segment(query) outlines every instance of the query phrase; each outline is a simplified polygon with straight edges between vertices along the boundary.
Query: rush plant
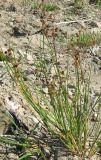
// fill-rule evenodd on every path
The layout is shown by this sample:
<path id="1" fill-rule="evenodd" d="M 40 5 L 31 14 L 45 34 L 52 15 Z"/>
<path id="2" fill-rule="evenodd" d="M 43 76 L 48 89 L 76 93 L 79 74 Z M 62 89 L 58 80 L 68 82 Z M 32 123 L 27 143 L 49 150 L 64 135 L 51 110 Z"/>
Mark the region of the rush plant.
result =
<path id="1" fill-rule="evenodd" d="M 42 123 L 43 127 L 48 131 L 55 135 L 62 141 L 64 145 L 71 153 L 76 155 L 82 160 L 86 157 L 87 158 L 91 158 L 95 154 L 97 150 L 97 146 L 96 144 L 99 139 L 101 135 L 101 120 L 99 114 L 97 116 L 98 122 L 95 121 L 92 125 L 91 116 L 95 108 L 98 110 L 98 114 L 101 110 L 100 103 L 101 99 L 101 95 L 100 93 L 96 101 L 92 105 L 90 102 L 91 98 L 90 77 L 90 72 L 86 77 L 83 71 L 82 66 L 81 58 L 78 50 L 72 48 L 72 55 L 68 54 L 67 56 L 65 70 L 63 71 L 60 64 L 59 65 L 58 58 L 59 54 L 58 45 L 56 45 L 55 37 L 57 34 L 57 28 L 53 28 L 52 36 L 49 40 L 48 35 L 48 30 L 45 26 L 45 13 L 43 7 L 41 16 L 42 28 L 42 33 L 43 37 L 40 41 L 40 45 L 38 55 L 36 60 L 33 64 L 35 68 L 34 70 L 33 77 L 35 76 L 37 80 L 29 79 L 26 82 L 24 79 L 23 71 L 22 73 L 23 68 L 21 68 L 17 59 L 12 51 L 5 57 L 5 55 L 1 50 L 0 54 L 2 55 L 0 58 L 1 60 L 3 56 L 3 60 L 8 72 L 24 97 L 33 111 L 33 114 L 37 115 L 38 120 Z M 74 75 L 70 73 L 71 70 L 69 64 L 69 59 L 70 55 L 72 59 Z M 83 35 L 84 36 L 80 36 L 80 43 L 86 43 L 86 39 L 88 40 L 87 36 Z M 73 84 L 73 93 L 71 96 L 70 94 L 69 82 Z M 53 67 L 54 75 L 55 76 L 51 76 L 50 71 L 50 65 L 52 69 Z M 44 85 L 49 93 L 44 93 L 43 87 Z M 64 44 L 61 41 L 60 48 L 62 48 Z M 79 0 L 75 2 L 77 3 L 82 2 Z M 42 7 L 44 3 L 44 0 L 42 0 Z M 68 50 L 68 48 L 65 48 L 66 53 Z M 78 37 L 75 42 L 78 43 Z M 72 82 L 71 79 L 75 79 Z"/>
<path id="2" fill-rule="evenodd" d="M 86 157 L 90 158 L 94 155 L 97 150 L 97 146 L 96 144 L 101 134 L 101 121 L 94 122 L 92 127 L 91 118 L 93 111 L 97 106 L 99 114 L 101 107 L 100 108 L 101 93 L 94 104 L 90 105 L 90 76 L 86 78 L 82 76 L 83 74 L 79 54 L 78 52 L 74 52 L 73 55 L 75 75 L 74 86 L 74 92 L 72 96 L 70 96 L 69 87 L 69 65 L 67 66 L 65 74 L 61 70 L 57 60 L 57 52 L 55 46 L 48 41 L 47 45 L 49 48 L 48 53 L 45 53 L 45 45 L 44 36 L 42 43 L 40 51 L 40 56 L 35 64 L 36 70 L 35 74 L 39 80 L 38 86 L 34 83 L 32 83 L 33 88 L 34 92 L 34 96 L 30 88 L 29 83 L 25 82 L 21 70 L 18 65 L 16 58 L 12 54 L 14 60 L 10 62 L 4 61 L 6 67 L 9 73 L 13 79 L 29 105 L 33 108 L 33 112 L 38 114 L 38 118 L 42 123 L 46 130 L 57 136 L 64 144 L 66 148 L 74 154 L 78 155 L 82 159 Z M 50 54 L 51 60 L 51 65 L 53 66 L 55 73 L 55 77 L 49 80 L 50 75 L 49 70 L 46 59 Z M 41 81 L 42 77 L 44 77 L 44 83 L 48 90 L 48 95 L 46 96 L 43 91 L 43 85 Z M 29 82 L 33 82 L 30 79 Z M 92 137 L 92 142 L 91 140 Z"/>

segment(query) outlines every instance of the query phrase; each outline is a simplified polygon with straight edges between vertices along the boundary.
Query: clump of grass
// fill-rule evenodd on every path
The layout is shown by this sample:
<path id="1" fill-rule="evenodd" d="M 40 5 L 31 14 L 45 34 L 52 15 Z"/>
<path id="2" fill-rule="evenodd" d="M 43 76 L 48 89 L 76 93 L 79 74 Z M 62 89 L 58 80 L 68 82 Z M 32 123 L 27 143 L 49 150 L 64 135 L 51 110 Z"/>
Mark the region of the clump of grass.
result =
<path id="1" fill-rule="evenodd" d="M 32 9 L 38 9 L 39 8 L 39 4 L 35 3 L 32 4 Z"/>
<path id="2" fill-rule="evenodd" d="M 71 42 L 70 43 L 75 46 L 75 45 L 83 47 L 81 46 L 87 46 L 88 47 L 93 45 L 98 44 L 101 42 L 101 34 L 99 33 L 90 33 L 84 32 L 80 32 L 74 35 L 72 35 Z"/>
<path id="3" fill-rule="evenodd" d="M 39 48 L 42 48 L 42 52 L 40 49 L 40 55 L 41 55 L 38 61 L 39 71 L 37 67 L 38 73 L 38 74 L 43 76 L 44 78 L 45 76 L 45 83 L 48 89 L 48 99 L 42 91 L 42 88 L 41 83 L 39 80 L 40 85 L 38 86 L 32 84 L 32 87 L 33 86 L 37 96 L 34 96 L 25 82 L 19 68 L 16 64 L 17 62 L 15 58 L 15 66 L 14 64 L 10 64 L 6 60 L 5 64 L 11 76 L 15 82 L 21 92 L 29 104 L 30 105 L 31 105 L 35 112 L 37 112 L 43 123 L 46 129 L 47 130 L 56 135 L 64 143 L 65 147 L 71 151 L 72 153 L 77 155 L 81 158 L 87 157 L 91 158 L 95 153 L 97 149 L 96 147 L 96 143 L 101 133 L 101 128 L 100 123 L 96 124 L 96 133 L 93 137 L 92 143 L 89 147 L 89 140 L 93 133 L 94 134 L 93 130 L 91 131 L 89 126 L 90 122 L 90 118 L 93 110 L 98 104 L 101 97 L 101 95 L 99 96 L 97 100 L 93 106 L 89 106 L 90 102 L 89 103 L 90 97 L 90 81 L 89 76 L 87 81 L 80 77 L 82 77 L 82 72 L 80 62 L 80 58 L 78 52 L 74 52 L 74 57 L 75 79 L 75 84 L 74 82 L 75 87 L 75 91 L 73 96 L 71 97 L 69 93 L 68 83 L 69 79 L 68 71 L 69 69 L 67 65 L 66 75 L 64 75 L 61 71 L 59 66 L 57 62 L 57 53 L 54 47 L 49 44 L 50 48 L 50 53 L 52 60 L 52 64 L 56 73 L 55 79 L 53 78 L 50 82 L 48 79 L 49 75 L 48 68 L 45 58 L 48 56 L 44 51 L 44 47 L 45 43 Z M 58 84 L 58 87 L 56 87 L 55 80 Z M 37 79 L 41 79 L 40 75 Z"/>
<path id="4" fill-rule="evenodd" d="M 45 3 L 41 4 L 37 3 L 33 3 L 32 5 L 32 9 L 39 9 L 41 7 L 46 11 L 54 11 L 59 8 L 54 4 L 52 3 Z"/>

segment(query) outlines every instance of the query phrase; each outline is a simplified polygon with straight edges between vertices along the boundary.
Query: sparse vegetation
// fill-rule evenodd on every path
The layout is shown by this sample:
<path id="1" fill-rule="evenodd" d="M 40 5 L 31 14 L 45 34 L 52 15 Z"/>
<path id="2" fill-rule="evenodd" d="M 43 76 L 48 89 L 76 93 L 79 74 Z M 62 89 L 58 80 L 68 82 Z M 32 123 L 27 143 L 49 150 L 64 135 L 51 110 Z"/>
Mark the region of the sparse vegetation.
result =
<path id="1" fill-rule="evenodd" d="M 71 43 L 73 45 L 78 45 L 82 47 L 85 46 L 89 46 L 87 47 L 92 46 L 95 44 L 99 44 L 101 41 L 101 33 L 88 33 L 83 31 L 82 33 L 82 31 L 77 34 L 73 35 L 72 34 Z"/>
<path id="2" fill-rule="evenodd" d="M 32 5 L 32 9 L 36 9 L 36 10 L 40 8 L 41 7 L 46 11 L 53 11 L 59 8 L 54 4 L 52 3 L 46 3 L 40 4 L 42 3 L 38 4 L 40 3 L 33 3 Z"/>
<path id="3" fill-rule="evenodd" d="M 84 30 L 80 31 L 76 34 L 73 34 L 68 41 L 68 35 L 65 34 L 61 36 L 58 27 L 54 25 L 54 20 L 51 18 L 54 17 L 50 11 L 54 11 L 59 8 L 53 3 L 44 3 L 44 0 L 40 3 L 34 3 L 31 5 L 33 9 L 38 11 L 38 15 L 40 19 L 39 24 L 41 21 L 41 31 L 37 31 L 40 33 L 40 45 L 37 51 L 35 59 L 31 65 L 34 69 L 33 76 L 35 79 L 27 77 L 27 81 L 25 78 L 23 64 L 20 64 L 21 60 L 15 55 L 17 55 L 12 48 L 8 49 L 5 53 L 1 48 L 0 53 L 0 61 L 3 61 L 8 73 L 28 104 L 29 108 L 31 107 L 33 114 L 38 120 L 44 129 L 46 135 L 49 133 L 60 141 L 62 142 L 64 148 L 69 151 L 72 155 L 76 155 L 80 160 L 89 159 L 89 160 L 98 152 L 98 148 L 101 148 L 101 119 L 100 115 L 101 109 L 101 92 L 97 94 L 96 98 L 93 103 L 91 99 L 92 95 L 91 78 L 91 69 L 89 66 L 89 70 L 85 70 L 86 65 L 83 67 L 83 59 L 80 53 L 80 49 L 86 47 L 97 45 L 101 43 L 101 33 L 91 33 Z M 27 133 L 22 125 L 15 120 L 11 113 L 9 115 L 11 122 L 10 131 L 13 133 L 9 136 L 10 135 L 0 135 L 0 142 L 5 144 L 9 144 L 16 147 L 21 149 L 20 155 L 18 160 L 26 160 L 31 156 L 35 154 L 39 159 L 43 156 L 43 159 L 47 160 L 47 155 L 43 152 L 43 148 L 49 143 L 40 142 L 40 137 L 36 138 L 34 130 L 39 127 L 37 123 L 34 129 Z M 75 9 L 83 8 L 81 0 L 75 0 L 74 3 Z M 64 63 L 64 67 L 63 69 L 61 63 L 59 60 L 60 53 L 66 55 Z M 92 116 L 95 111 L 97 112 L 96 117 L 92 121 Z M 47 23 L 47 19 L 50 20 L 52 25 L 49 26 Z M 60 42 L 56 40 L 60 38 Z M 98 2 L 100 6 L 100 0 Z"/>
<path id="4" fill-rule="evenodd" d="M 23 95 L 28 102 L 38 114 L 44 124 L 46 128 L 46 130 L 50 131 L 58 137 L 59 137 L 64 144 L 67 149 L 68 149 L 74 154 L 78 155 L 81 159 L 85 157 L 87 157 L 91 158 L 95 153 L 97 149 L 96 146 L 97 141 L 99 138 L 101 132 L 101 128 L 100 123 L 96 123 L 96 128 L 97 132 L 96 133 L 93 137 L 92 144 L 88 146 L 90 138 L 94 133 L 95 129 L 95 125 L 94 123 L 94 127 L 91 132 L 90 128 L 90 117 L 94 108 L 95 108 L 99 105 L 100 99 L 100 95 L 93 106 L 89 106 L 90 94 L 90 79 L 86 80 L 85 79 L 82 75 L 82 70 L 80 62 L 80 58 L 78 53 L 74 53 L 74 66 L 75 72 L 74 95 L 70 98 L 68 84 L 69 79 L 68 74 L 69 66 L 67 66 L 66 75 L 65 75 L 61 72 L 60 68 L 57 63 L 57 56 L 56 49 L 55 51 L 51 45 L 50 47 L 50 51 L 52 58 L 52 64 L 55 70 L 55 80 L 48 81 L 49 74 L 48 73 L 48 67 L 46 63 L 45 58 L 48 55 L 44 53 L 44 48 L 42 48 L 42 53 L 40 50 L 40 53 L 41 57 L 40 57 L 38 62 L 39 66 L 39 71 L 37 67 L 38 72 L 41 71 L 40 76 L 42 74 L 45 78 L 46 85 L 48 89 L 49 95 L 48 99 L 47 99 L 42 91 L 41 81 L 40 84 L 40 88 L 36 86 L 34 86 L 38 98 L 34 97 L 31 92 L 28 88 L 29 88 L 25 82 L 24 81 L 18 66 L 16 64 L 17 62 L 15 58 L 15 64 L 10 65 L 7 60 L 5 63 L 8 70 L 12 78 L 15 79 L 15 82 Z M 46 107 L 45 107 L 40 103 L 43 102 Z M 57 88 L 55 82 L 55 81 L 57 82 L 58 86 Z M 44 41 L 42 46 L 46 45 L 45 44 Z"/>

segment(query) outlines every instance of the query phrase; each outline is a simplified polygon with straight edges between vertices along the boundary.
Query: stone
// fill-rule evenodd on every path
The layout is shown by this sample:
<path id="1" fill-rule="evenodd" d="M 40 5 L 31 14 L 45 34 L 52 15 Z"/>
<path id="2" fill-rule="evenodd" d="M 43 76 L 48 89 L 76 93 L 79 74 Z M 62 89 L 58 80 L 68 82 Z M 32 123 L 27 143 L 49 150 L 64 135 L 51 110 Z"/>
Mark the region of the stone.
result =
<path id="1" fill-rule="evenodd" d="M 42 23 L 41 23 L 40 19 L 38 19 L 33 22 L 33 27 L 41 28 L 42 27 Z"/>
<path id="2" fill-rule="evenodd" d="M 95 122 L 99 121 L 98 120 L 98 115 L 95 111 L 92 116 L 92 119 L 91 120 Z"/>
<path id="3" fill-rule="evenodd" d="M 15 20 L 17 23 L 21 23 L 23 20 L 23 16 L 17 16 L 15 19 Z"/>
<path id="4" fill-rule="evenodd" d="M 48 88 L 46 86 L 44 89 L 43 87 L 43 92 L 46 94 L 50 93 L 48 92 Z"/>
<path id="5" fill-rule="evenodd" d="M 7 11 L 12 12 L 16 12 L 16 8 L 14 4 L 10 4 L 10 5 L 7 9 Z"/>
<path id="6" fill-rule="evenodd" d="M 34 63 L 34 60 L 32 54 L 27 54 L 27 60 L 30 65 Z"/>
<path id="7" fill-rule="evenodd" d="M 25 36 L 26 35 L 26 31 L 22 28 L 19 27 L 21 26 L 17 27 L 19 26 L 14 26 L 13 28 L 12 26 L 13 36 L 17 37 L 21 36 Z"/>
<path id="8" fill-rule="evenodd" d="M 92 21 L 88 24 L 93 27 L 93 28 L 98 27 L 97 23 L 94 21 Z"/>

